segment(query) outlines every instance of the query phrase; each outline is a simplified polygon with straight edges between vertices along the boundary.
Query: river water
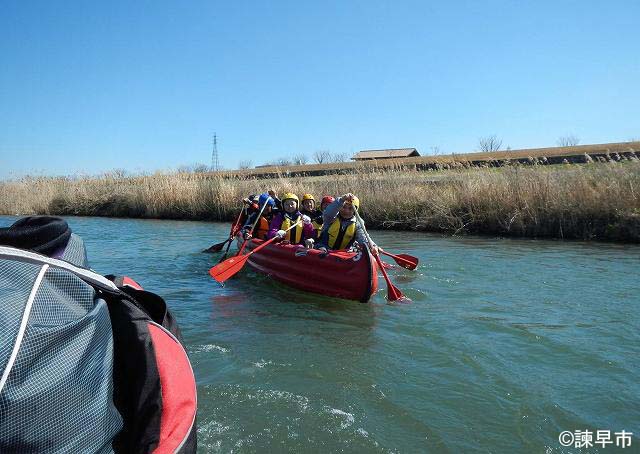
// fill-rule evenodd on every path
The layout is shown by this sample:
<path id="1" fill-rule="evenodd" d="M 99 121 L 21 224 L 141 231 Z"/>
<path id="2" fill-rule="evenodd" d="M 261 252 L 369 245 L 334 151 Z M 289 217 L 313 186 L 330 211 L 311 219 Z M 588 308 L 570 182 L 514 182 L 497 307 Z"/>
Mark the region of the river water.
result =
<path id="1" fill-rule="evenodd" d="M 640 282 L 640 247 L 632 245 L 470 237 L 454 238 L 422 233 L 372 232 L 374 239 L 388 251 L 409 253 L 420 258 L 418 270 L 390 269 L 391 280 L 414 302 L 394 305 L 386 304 L 384 280 L 380 280 L 381 291 L 367 304 L 331 300 L 290 289 L 250 270 L 248 266 L 222 288 L 206 274 L 218 256 L 199 252 L 226 237 L 229 226 L 214 223 L 90 218 L 67 218 L 74 232 L 84 237 L 92 267 L 100 273 L 126 274 L 167 300 L 180 322 L 197 380 L 199 451 L 216 452 L 566 452 L 557 439 L 562 431 L 589 431 L 609 430 L 613 443 L 603 451 L 616 451 L 616 431 L 633 432 L 632 445 L 624 452 L 638 452 L 640 445 Z M 0 216 L 0 225 L 7 226 L 16 218 Z"/>

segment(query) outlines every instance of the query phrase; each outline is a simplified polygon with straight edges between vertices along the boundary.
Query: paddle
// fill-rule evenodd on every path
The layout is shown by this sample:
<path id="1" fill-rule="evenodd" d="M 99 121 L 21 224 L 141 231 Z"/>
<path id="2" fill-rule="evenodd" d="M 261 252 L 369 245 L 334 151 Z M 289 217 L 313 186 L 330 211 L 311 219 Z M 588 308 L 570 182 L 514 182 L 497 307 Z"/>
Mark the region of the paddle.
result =
<path id="1" fill-rule="evenodd" d="M 225 260 L 228 254 L 230 248 L 237 233 L 240 229 L 241 228 L 240 223 L 241 222 L 236 222 L 233 226 L 230 235 L 226 249 L 224 253 L 218 261 L 218 263 L 219 263 Z M 240 221 L 240 216 L 236 221 Z"/>
<path id="2" fill-rule="evenodd" d="M 230 241 L 230 239 L 228 238 L 222 242 L 215 244 L 204 250 L 202 252 L 208 253 L 212 253 L 221 251 L 226 243 Z"/>
<path id="3" fill-rule="evenodd" d="M 257 252 L 280 237 L 276 236 L 266 241 L 245 255 L 241 256 L 235 256 L 228 259 L 223 262 L 216 265 L 209 270 L 209 273 L 217 282 L 222 283 L 234 275 L 242 269 L 247 260 L 253 253 Z M 300 222 L 298 221 L 285 230 L 285 232 L 290 230 L 297 226 Z"/>
<path id="4" fill-rule="evenodd" d="M 390 257 L 394 259 L 397 264 L 407 269 L 413 270 L 417 267 L 418 263 L 418 258 L 412 256 L 407 254 L 397 254 L 397 255 L 389 253 L 383 250 L 380 250 L 381 253 Z"/>
<path id="5" fill-rule="evenodd" d="M 225 241 L 215 244 L 204 250 L 202 252 L 212 253 L 221 251 L 226 243 L 232 241 L 235 236 L 236 231 L 244 210 L 244 206 L 243 206 L 236 220 L 232 226 L 229 237 Z M 228 247 L 227 250 L 228 252 Z"/>
<path id="6" fill-rule="evenodd" d="M 224 253 L 218 261 L 218 263 L 219 263 L 225 260 L 228 254 L 230 248 L 233 242 L 233 240 L 237 231 L 235 231 L 233 236 L 230 236 L 226 249 Z"/>
<path id="7" fill-rule="evenodd" d="M 249 235 L 252 235 L 255 228 L 261 217 L 264 210 L 268 203 L 268 202 L 273 199 L 269 196 L 265 201 L 251 228 L 249 232 L 248 231 Z M 245 248 L 248 241 L 248 239 L 245 239 L 240 248 L 236 256 L 238 256 L 242 254 Z"/>
<path id="8" fill-rule="evenodd" d="M 357 220 L 359 224 L 363 231 L 368 243 L 368 248 L 372 253 L 380 269 L 387 284 L 387 299 L 391 302 L 396 301 L 402 298 L 407 299 L 398 288 L 394 286 L 387 274 L 384 266 L 381 259 L 380 260 L 379 254 L 375 253 L 370 249 L 370 245 L 373 244 L 372 240 L 368 233 L 360 216 L 356 207 L 354 205 L 354 212 Z"/>
<path id="9" fill-rule="evenodd" d="M 389 263 L 382 261 L 383 268 L 388 269 L 392 269 L 396 266 Z"/>

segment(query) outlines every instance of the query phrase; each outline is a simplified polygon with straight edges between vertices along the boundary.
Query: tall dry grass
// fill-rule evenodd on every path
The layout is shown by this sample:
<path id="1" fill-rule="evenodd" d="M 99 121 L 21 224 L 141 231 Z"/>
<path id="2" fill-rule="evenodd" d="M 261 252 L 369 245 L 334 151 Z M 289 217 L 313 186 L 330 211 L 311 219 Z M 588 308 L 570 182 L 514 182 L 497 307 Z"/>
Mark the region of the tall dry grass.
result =
<path id="1" fill-rule="evenodd" d="M 379 228 L 523 236 L 640 241 L 640 162 L 602 164 L 549 166 L 517 166 L 494 169 L 464 169 L 439 172 L 398 171 L 366 169 L 343 175 L 265 179 L 251 177 L 232 179 L 216 176 L 187 173 L 159 174 L 137 177 L 109 174 L 96 178 L 26 178 L 19 181 L 0 183 L 0 214 L 48 214 L 212 220 L 231 220 L 236 216 L 242 197 L 272 189 L 279 193 L 290 191 L 300 194 L 310 192 L 318 196 L 354 192 L 361 198 L 363 215 L 371 226 Z"/>

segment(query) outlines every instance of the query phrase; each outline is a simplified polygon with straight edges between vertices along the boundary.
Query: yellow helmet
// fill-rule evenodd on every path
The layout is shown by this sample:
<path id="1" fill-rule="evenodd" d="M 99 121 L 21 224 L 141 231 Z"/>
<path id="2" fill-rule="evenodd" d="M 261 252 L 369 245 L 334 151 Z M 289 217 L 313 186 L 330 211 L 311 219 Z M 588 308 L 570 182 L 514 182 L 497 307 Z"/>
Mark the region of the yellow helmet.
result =
<path id="1" fill-rule="evenodd" d="M 308 193 L 303 195 L 302 200 L 303 202 L 307 200 L 313 200 L 315 203 L 315 199 L 313 195 Z"/>
<path id="2" fill-rule="evenodd" d="M 360 205 L 359 197 L 353 196 L 351 203 L 355 208 L 355 209 L 359 209 Z"/>
<path id="3" fill-rule="evenodd" d="M 284 194 L 281 200 L 283 202 L 288 199 L 294 199 L 299 206 L 299 199 L 297 195 L 293 193 L 288 192 Z"/>

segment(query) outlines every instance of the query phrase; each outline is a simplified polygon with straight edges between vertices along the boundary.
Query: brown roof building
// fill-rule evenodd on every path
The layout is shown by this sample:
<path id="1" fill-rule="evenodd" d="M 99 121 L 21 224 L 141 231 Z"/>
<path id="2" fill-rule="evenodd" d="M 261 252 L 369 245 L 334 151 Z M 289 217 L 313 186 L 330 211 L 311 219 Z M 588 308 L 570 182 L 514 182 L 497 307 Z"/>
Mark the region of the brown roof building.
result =
<path id="1" fill-rule="evenodd" d="M 359 152 L 354 156 L 350 159 L 358 161 L 376 159 L 402 158 L 409 157 L 420 156 L 416 148 L 403 148 L 401 149 L 393 149 L 371 150 L 364 150 Z"/>

